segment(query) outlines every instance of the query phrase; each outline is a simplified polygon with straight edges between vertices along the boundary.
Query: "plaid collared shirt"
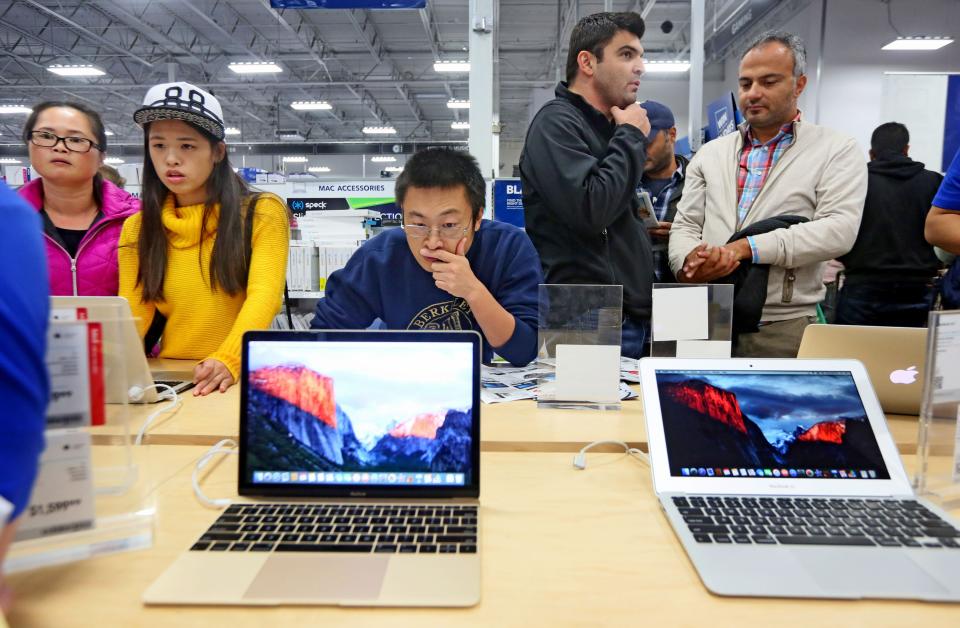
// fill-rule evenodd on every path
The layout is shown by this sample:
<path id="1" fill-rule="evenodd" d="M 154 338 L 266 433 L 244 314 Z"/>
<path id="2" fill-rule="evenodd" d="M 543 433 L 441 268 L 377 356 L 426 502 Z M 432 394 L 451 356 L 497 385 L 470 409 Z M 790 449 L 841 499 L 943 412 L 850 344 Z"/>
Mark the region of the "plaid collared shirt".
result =
<path id="1" fill-rule="evenodd" d="M 755 138 L 751 128 L 747 127 L 740 155 L 737 183 L 738 201 L 737 210 L 738 214 L 737 225 L 741 228 L 749 211 L 764 185 L 772 169 L 785 151 L 794 141 L 795 122 L 800 119 L 799 111 L 795 118 L 782 126 L 775 137 L 763 144 Z M 753 261 L 757 262 L 757 251 L 751 238 L 747 238 L 753 254 Z"/>

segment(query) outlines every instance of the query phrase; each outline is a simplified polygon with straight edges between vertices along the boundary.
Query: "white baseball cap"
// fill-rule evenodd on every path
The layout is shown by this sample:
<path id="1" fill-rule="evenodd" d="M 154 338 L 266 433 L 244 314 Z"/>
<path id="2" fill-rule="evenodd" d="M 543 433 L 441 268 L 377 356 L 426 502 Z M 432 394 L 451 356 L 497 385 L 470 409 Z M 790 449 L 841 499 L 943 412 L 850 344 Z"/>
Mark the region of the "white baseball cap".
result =
<path id="1" fill-rule="evenodd" d="M 144 99 L 142 107 L 134 113 L 134 120 L 141 128 L 146 124 L 160 120 L 181 120 L 199 127 L 221 140 L 225 137 L 225 131 L 221 106 L 215 97 L 207 91 L 185 82 L 175 82 L 155 85 L 149 89 Z"/>

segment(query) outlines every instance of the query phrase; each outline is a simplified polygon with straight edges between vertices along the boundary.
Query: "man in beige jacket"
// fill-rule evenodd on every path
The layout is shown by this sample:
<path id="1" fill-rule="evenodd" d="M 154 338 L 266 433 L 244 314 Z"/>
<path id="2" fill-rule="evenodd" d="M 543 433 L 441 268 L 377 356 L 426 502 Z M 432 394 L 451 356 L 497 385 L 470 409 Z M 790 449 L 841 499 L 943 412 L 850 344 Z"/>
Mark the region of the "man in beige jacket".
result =
<path id="1" fill-rule="evenodd" d="M 867 178 L 866 161 L 853 138 L 802 120 L 796 103 L 806 84 L 804 47 L 799 38 L 789 33 L 777 32 L 762 34 L 741 58 L 739 73 L 739 104 L 746 121 L 735 132 L 705 144 L 688 165 L 684 194 L 671 230 L 669 249 L 670 266 L 680 282 L 703 283 L 726 277 L 743 263 L 769 265 L 767 292 L 757 333 L 740 333 L 734 352 L 739 357 L 795 357 L 805 327 L 815 319 L 817 303 L 824 297 L 822 274 L 825 262 L 848 252 L 855 242 L 865 201 Z M 734 234 L 759 221 L 785 215 L 807 217 L 807 222 L 728 242 Z"/>

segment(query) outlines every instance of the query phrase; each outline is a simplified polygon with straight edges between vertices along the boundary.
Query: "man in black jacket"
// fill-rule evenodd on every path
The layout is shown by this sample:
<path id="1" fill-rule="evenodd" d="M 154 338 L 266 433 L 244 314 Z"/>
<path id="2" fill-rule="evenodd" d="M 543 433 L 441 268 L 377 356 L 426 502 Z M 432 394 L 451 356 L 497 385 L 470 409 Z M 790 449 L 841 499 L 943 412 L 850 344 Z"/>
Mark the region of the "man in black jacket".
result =
<path id="1" fill-rule="evenodd" d="M 566 80 L 556 87 L 556 97 L 537 113 L 528 130 L 519 165 L 522 180 L 527 233 L 538 250 L 547 283 L 623 285 L 624 310 L 622 354 L 639 358 L 648 335 L 653 273 L 651 242 L 637 213 L 638 199 L 636 190 L 642 176 L 650 126 L 646 113 L 635 101 L 643 66 L 641 38 L 645 29 L 642 18 L 634 13 L 597 13 L 581 19 L 572 31 L 566 68 Z"/>
<path id="2" fill-rule="evenodd" d="M 846 324 L 924 327 L 933 298 L 933 278 L 941 265 L 931 245 L 924 240 L 924 223 L 942 179 L 942 175 L 924 169 L 924 164 L 914 161 L 908 156 L 909 136 L 907 128 L 900 123 L 888 122 L 874 129 L 871 139 L 868 186 L 862 221 L 853 250 L 839 259 L 845 266 L 845 281 L 838 298 L 836 323 Z"/>

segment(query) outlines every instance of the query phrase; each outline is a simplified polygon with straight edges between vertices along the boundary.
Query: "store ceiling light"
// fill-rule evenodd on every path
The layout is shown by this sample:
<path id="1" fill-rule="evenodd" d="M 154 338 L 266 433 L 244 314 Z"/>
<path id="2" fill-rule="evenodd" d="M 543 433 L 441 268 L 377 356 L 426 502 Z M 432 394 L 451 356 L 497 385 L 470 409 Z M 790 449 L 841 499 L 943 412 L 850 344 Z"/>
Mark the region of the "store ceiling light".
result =
<path id="1" fill-rule="evenodd" d="M 104 71 L 91 65 L 64 65 L 56 64 L 47 67 L 48 71 L 61 76 L 72 77 L 88 77 L 101 76 L 106 75 Z"/>
<path id="2" fill-rule="evenodd" d="M 0 164 L 9 164 L 13 165 L 17 164 L 21 164 L 21 161 L 13 158 L 0 158 Z"/>
<path id="3" fill-rule="evenodd" d="M 387 172 L 402 172 L 403 168 L 404 167 L 396 166 L 389 166 L 384 169 Z"/>
<path id="4" fill-rule="evenodd" d="M 308 168 L 308 172 L 315 173 L 325 173 L 331 171 L 330 167 L 324 166 L 313 166 Z"/>
<path id="5" fill-rule="evenodd" d="M 370 161 L 376 163 L 389 163 L 396 162 L 396 158 L 392 156 L 387 156 L 380 155 L 376 156 L 370 157 Z"/>
<path id="6" fill-rule="evenodd" d="M 296 129 L 279 129 L 276 133 L 277 137 L 282 141 L 305 141 L 306 138 Z"/>
<path id="7" fill-rule="evenodd" d="M 687 61 L 645 61 L 645 73 L 679 73 L 688 72 L 691 64 Z"/>
<path id="8" fill-rule="evenodd" d="M 470 63 L 467 61 L 438 61 L 433 64 L 434 71 L 438 72 L 455 73 L 466 73 L 470 71 Z"/>
<path id="9" fill-rule="evenodd" d="M 107 137 L 116 135 L 115 134 L 115 133 L 109 130 L 105 130 L 104 133 Z"/>
<path id="10" fill-rule="evenodd" d="M 919 36 L 917 37 L 898 37 L 893 41 L 882 47 L 882 50 L 905 51 L 923 51 L 936 50 L 953 43 L 953 39 L 949 37 Z"/>
<path id="11" fill-rule="evenodd" d="M 451 109 L 470 109 L 470 101 L 462 99 L 450 99 L 447 103 L 447 107 Z"/>
<path id="12" fill-rule="evenodd" d="M 334 107 L 327 101 L 297 101 L 290 104 L 291 108 L 297 110 L 330 110 Z"/>
<path id="13" fill-rule="evenodd" d="M 309 159 L 305 156 L 284 156 L 281 161 L 288 163 L 306 163 Z"/>
<path id="14" fill-rule="evenodd" d="M 362 128 L 362 133 L 370 135 L 385 135 L 396 134 L 396 129 L 391 126 L 366 126 Z"/>
<path id="15" fill-rule="evenodd" d="M 225 135 L 240 135 L 241 133 L 240 129 L 239 129 L 235 127 L 226 127 L 224 133 L 225 131 Z"/>
<path id="16" fill-rule="evenodd" d="M 451 129 L 456 130 L 469 130 L 470 126 L 470 123 L 465 121 L 455 121 L 451 123 Z"/>
<path id="17" fill-rule="evenodd" d="M 281 67 L 275 63 L 271 62 L 235 62 L 228 65 L 229 69 L 238 74 L 259 74 L 278 73 L 283 71 Z"/>
<path id="18" fill-rule="evenodd" d="M 30 114 L 32 111 L 32 109 L 21 105 L 0 105 L 0 114 Z"/>
<path id="19" fill-rule="evenodd" d="M 109 157 L 104 159 L 104 163 L 109 164 L 121 164 L 126 162 L 122 159 L 114 157 Z"/>

